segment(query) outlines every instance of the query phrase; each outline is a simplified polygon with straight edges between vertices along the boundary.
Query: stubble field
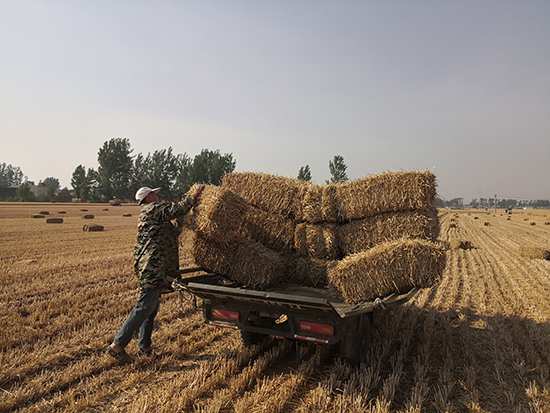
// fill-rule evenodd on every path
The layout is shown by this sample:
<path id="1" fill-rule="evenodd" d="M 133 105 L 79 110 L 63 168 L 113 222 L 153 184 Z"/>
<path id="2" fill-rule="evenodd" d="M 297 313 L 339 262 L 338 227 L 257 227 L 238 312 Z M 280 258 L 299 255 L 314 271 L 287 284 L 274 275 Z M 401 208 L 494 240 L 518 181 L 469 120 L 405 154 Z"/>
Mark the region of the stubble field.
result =
<path id="1" fill-rule="evenodd" d="M 376 314 L 369 361 L 358 368 L 347 366 L 321 346 L 309 343 L 297 345 L 277 338 L 251 349 L 242 349 L 237 331 L 207 326 L 189 298 L 172 294 L 163 297 L 152 342 L 159 359 L 137 359 L 133 365 L 120 366 L 104 352 L 137 299 L 137 284 L 131 267 L 138 206 L 35 204 L 0 204 L 0 411 L 35 412 L 261 412 L 550 412 L 550 261 L 519 257 L 519 247 L 539 247 L 550 251 L 550 211 L 515 211 L 511 218 L 501 211 L 441 211 L 441 239 L 470 241 L 472 249 L 449 249 L 444 277 L 438 287 L 422 290 L 409 304 Z M 47 224 L 44 220 L 29 217 L 45 210 L 65 221 L 61 224 Z M 106 226 L 104 232 L 83 232 L 82 225 L 93 223 Z M 181 250 L 181 267 L 193 265 L 188 249 Z M 134 339 L 127 350 L 132 355 L 136 354 Z M 94 220 L 81 219 L 83 214 L 94 214 Z"/>

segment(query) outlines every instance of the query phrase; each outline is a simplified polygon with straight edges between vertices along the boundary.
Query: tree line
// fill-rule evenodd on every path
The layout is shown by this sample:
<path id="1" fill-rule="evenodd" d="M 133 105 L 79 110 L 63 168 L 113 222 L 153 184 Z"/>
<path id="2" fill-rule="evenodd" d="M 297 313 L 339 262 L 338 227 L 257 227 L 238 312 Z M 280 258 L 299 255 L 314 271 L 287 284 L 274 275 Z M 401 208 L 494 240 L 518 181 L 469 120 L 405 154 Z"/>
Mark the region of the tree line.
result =
<path id="1" fill-rule="evenodd" d="M 460 209 L 464 208 L 483 209 L 492 209 L 496 208 L 501 209 L 512 209 L 535 208 L 550 208 L 550 200 L 521 200 L 513 199 L 477 198 L 472 199 L 469 204 L 465 204 L 463 198 L 459 197 L 448 200 L 445 200 L 439 197 L 436 202 L 436 206 L 442 208 L 456 208 Z"/>
<path id="2" fill-rule="evenodd" d="M 198 182 L 207 184 L 220 185 L 224 175 L 235 171 L 236 161 L 231 153 L 222 154 L 219 150 L 212 151 L 205 149 L 192 158 L 186 154 L 176 154 L 171 147 L 146 154 L 139 153 L 134 156 L 129 138 L 112 138 L 104 143 L 98 152 L 98 169 L 88 168 L 80 163 L 71 174 L 72 197 L 93 202 L 107 202 L 112 199 L 133 200 L 135 192 L 142 186 L 161 187 L 163 200 L 175 200 L 188 191 L 193 184 Z M 54 201 L 55 191 L 59 189 L 59 179 L 51 177 L 39 183 L 47 186 L 47 194 L 40 199 L 36 198 L 29 187 L 35 183 L 23 179 L 24 175 L 20 168 L 5 164 L 0 164 L 0 187 L 18 186 L 16 198 L 2 200 L 29 201 Z M 325 183 L 335 183 L 347 181 L 346 166 L 342 155 L 337 155 L 329 163 L 331 178 Z M 309 165 L 304 165 L 298 172 L 297 179 L 311 181 L 312 177 Z"/>

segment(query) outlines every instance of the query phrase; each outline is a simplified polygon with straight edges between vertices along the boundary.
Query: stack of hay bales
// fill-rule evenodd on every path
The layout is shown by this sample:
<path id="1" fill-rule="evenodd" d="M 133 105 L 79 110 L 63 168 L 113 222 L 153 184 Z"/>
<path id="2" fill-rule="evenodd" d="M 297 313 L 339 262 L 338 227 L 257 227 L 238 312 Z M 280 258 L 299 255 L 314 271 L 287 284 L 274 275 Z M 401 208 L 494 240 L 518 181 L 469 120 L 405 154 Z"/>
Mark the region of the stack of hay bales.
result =
<path id="1" fill-rule="evenodd" d="M 196 263 L 205 269 L 225 275 L 250 288 L 266 289 L 289 283 L 334 289 L 350 304 L 406 290 L 414 286 L 429 287 L 438 281 L 445 265 L 444 248 L 435 242 L 439 233 L 439 221 L 435 207 L 435 177 L 431 172 L 389 172 L 338 185 L 315 185 L 294 179 L 260 173 L 233 173 L 225 176 L 221 187 L 207 186 L 190 216 L 191 228 L 195 231 L 193 254 Z"/>

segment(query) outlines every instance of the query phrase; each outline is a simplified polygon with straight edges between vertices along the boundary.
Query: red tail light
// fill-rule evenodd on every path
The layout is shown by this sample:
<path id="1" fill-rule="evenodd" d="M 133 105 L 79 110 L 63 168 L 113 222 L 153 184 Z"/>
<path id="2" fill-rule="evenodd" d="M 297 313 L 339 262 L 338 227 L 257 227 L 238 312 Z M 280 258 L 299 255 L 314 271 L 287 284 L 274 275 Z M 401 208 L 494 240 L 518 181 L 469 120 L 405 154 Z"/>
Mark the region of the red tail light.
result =
<path id="1" fill-rule="evenodd" d="M 334 329 L 331 325 L 315 323 L 311 322 L 301 321 L 300 324 L 300 329 L 302 332 L 318 334 L 332 336 L 334 335 Z"/>
<path id="2" fill-rule="evenodd" d="M 240 319 L 240 313 L 236 311 L 217 309 L 213 309 L 212 308 L 211 313 L 212 318 L 221 320 L 234 321 L 239 321 Z"/>

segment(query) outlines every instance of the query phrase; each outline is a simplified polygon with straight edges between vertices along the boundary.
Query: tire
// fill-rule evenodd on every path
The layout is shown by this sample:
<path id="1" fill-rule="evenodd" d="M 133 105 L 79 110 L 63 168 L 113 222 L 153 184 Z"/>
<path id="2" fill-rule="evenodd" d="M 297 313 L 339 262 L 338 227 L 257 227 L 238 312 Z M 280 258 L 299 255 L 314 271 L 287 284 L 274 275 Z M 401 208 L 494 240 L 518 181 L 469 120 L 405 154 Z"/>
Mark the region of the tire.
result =
<path id="1" fill-rule="evenodd" d="M 265 336 L 265 335 L 258 333 L 240 330 L 241 336 L 241 341 L 244 347 L 251 347 L 260 344 L 263 340 Z"/>
<path id="2" fill-rule="evenodd" d="M 371 324 L 369 315 L 365 314 L 354 319 L 348 326 L 340 342 L 339 353 L 341 357 L 349 363 L 355 366 L 359 366 L 361 362 L 365 362 L 367 359 L 367 355 L 370 347 L 371 333 Z"/>

